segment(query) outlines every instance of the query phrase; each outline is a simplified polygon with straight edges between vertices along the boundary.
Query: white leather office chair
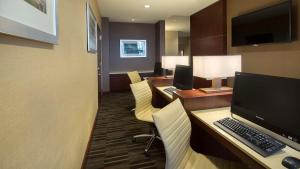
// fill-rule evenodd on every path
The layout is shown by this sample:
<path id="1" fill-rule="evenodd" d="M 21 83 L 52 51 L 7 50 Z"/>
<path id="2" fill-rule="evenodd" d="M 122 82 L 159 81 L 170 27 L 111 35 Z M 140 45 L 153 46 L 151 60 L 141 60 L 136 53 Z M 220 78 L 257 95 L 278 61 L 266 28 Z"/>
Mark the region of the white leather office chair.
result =
<path id="1" fill-rule="evenodd" d="M 152 103 L 152 92 L 148 83 L 146 80 L 132 84 L 130 84 L 131 89 L 134 96 L 136 105 L 135 110 L 135 115 L 137 119 L 142 121 L 147 122 L 153 125 L 152 132 L 152 134 L 143 134 L 134 136 L 133 138 L 134 142 L 136 138 L 145 137 L 150 137 L 150 138 L 145 149 L 146 154 L 149 150 L 152 144 L 155 139 L 160 139 L 156 130 L 155 129 L 152 114 L 160 110 L 161 109 L 155 108 L 153 107 L 151 101 Z"/>
<path id="2" fill-rule="evenodd" d="M 197 153 L 191 148 L 190 143 L 191 127 L 191 123 L 179 99 L 177 99 L 162 109 L 158 112 L 153 114 L 154 121 L 164 145 L 166 154 L 166 169 L 222 169 L 243 168 L 243 166 L 239 164 L 218 158 Z"/>
<path id="3" fill-rule="evenodd" d="M 136 82 L 141 82 L 142 81 L 140 76 L 138 72 L 136 71 L 130 71 L 132 72 L 127 72 L 127 74 L 131 82 L 131 84 L 138 83 Z M 130 111 L 133 111 L 136 109 L 132 106 L 134 105 L 130 106 L 130 110 L 131 109 Z"/>
<path id="4" fill-rule="evenodd" d="M 130 71 L 132 72 L 127 72 L 129 78 L 132 84 L 139 82 L 141 82 L 142 81 L 140 76 L 138 72 L 136 71 Z"/>

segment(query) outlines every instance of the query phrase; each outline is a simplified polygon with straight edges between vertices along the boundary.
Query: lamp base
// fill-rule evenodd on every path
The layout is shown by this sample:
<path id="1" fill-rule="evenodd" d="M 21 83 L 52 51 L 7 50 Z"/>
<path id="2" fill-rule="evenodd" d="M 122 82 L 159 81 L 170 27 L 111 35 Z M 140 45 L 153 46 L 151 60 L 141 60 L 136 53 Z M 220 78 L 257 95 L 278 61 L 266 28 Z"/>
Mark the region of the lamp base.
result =
<path id="1" fill-rule="evenodd" d="M 212 88 L 217 88 L 215 89 L 220 88 L 222 87 L 222 79 L 220 78 L 213 78 L 212 81 Z"/>
<path id="2" fill-rule="evenodd" d="M 228 92 L 232 92 L 232 88 L 228 87 L 222 87 L 218 88 L 200 88 L 199 90 L 204 92 L 207 93 L 213 93 Z"/>

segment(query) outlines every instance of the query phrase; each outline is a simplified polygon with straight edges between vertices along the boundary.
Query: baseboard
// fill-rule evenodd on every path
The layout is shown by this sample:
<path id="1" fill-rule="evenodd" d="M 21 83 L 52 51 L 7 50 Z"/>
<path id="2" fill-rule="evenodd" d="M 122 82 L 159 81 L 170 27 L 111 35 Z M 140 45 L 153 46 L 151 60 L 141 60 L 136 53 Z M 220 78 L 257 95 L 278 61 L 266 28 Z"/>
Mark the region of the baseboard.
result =
<path id="1" fill-rule="evenodd" d="M 87 163 L 87 159 L 88 153 L 90 149 L 92 138 L 94 132 L 95 126 L 98 116 L 98 114 L 100 110 L 97 110 L 96 117 L 94 121 L 93 125 L 89 138 L 88 142 L 84 156 L 84 158 L 82 162 L 81 169 L 86 169 Z"/>

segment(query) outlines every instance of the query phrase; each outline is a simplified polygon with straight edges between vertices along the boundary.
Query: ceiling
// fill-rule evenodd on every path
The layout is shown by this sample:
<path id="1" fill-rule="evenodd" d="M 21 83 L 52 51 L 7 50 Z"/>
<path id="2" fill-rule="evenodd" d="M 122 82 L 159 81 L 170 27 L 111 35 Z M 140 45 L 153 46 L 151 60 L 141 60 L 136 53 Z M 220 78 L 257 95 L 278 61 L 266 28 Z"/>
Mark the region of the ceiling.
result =
<path id="1" fill-rule="evenodd" d="M 160 20 L 164 20 L 171 17 L 178 16 L 189 16 L 194 13 L 219 0 L 98 0 L 99 7 L 102 15 L 102 17 L 107 17 L 113 22 L 134 22 L 132 21 L 139 23 L 154 23 Z M 151 7 L 147 9 L 144 6 L 149 4 Z"/>

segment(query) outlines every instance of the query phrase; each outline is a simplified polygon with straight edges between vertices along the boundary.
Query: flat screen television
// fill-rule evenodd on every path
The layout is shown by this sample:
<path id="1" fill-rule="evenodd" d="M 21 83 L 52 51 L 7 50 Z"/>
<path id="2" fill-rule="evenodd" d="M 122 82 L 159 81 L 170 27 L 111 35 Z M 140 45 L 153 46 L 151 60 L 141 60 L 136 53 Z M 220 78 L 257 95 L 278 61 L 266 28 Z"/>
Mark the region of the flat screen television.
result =
<path id="1" fill-rule="evenodd" d="M 292 41 L 292 0 L 288 0 L 281 3 L 249 13 L 232 18 L 232 46 L 253 45 L 264 43 L 287 42 Z"/>
<path id="2" fill-rule="evenodd" d="M 299 151 L 300 149 L 300 103 L 299 105 L 300 97 L 300 79 L 253 74 L 236 72 L 232 100 L 231 111 L 233 115 L 237 115 L 263 128 L 260 130 L 276 138 Z"/>

